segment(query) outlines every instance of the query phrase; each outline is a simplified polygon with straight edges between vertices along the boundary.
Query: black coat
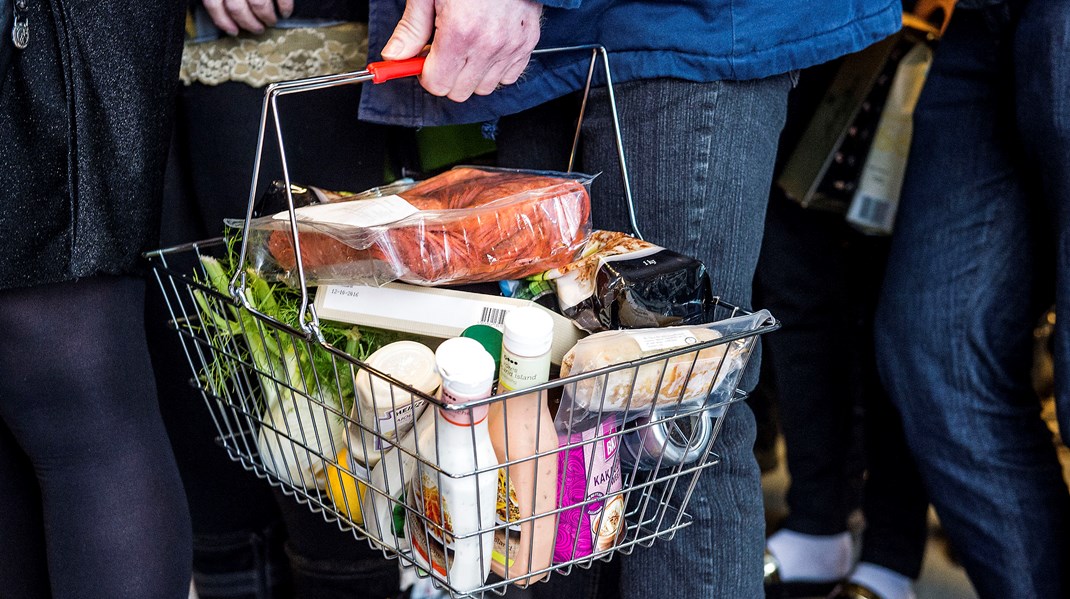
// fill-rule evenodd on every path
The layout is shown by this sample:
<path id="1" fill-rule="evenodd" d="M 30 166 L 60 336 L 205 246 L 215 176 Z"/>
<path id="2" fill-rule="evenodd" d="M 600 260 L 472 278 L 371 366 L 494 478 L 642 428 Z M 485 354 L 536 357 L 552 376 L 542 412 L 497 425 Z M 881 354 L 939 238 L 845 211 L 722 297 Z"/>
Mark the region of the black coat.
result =
<path id="1" fill-rule="evenodd" d="M 25 50 L 17 51 L 0 89 L 0 289 L 70 280 L 98 274 L 122 274 L 136 271 L 141 264 L 140 253 L 154 246 L 159 227 L 159 203 L 182 40 L 183 2 L 163 0 L 30 0 L 30 44 Z"/>

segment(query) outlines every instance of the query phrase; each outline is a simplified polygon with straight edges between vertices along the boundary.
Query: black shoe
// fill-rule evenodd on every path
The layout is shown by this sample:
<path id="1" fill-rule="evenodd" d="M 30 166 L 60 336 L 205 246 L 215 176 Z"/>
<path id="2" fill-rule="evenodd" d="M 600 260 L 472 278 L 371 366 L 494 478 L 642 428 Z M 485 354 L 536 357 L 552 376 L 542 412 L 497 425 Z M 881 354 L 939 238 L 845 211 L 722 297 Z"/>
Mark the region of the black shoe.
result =
<path id="1" fill-rule="evenodd" d="M 839 579 L 827 581 L 781 581 L 779 563 L 771 553 L 766 550 L 764 558 L 764 586 L 766 599 L 797 599 L 826 597 L 842 583 Z"/>
<path id="2" fill-rule="evenodd" d="M 835 588 L 833 592 L 828 595 L 827 599 L 883 599 L 880 595 L 871 589 L 861 584 L 850 582 L 845 582 Z"/>

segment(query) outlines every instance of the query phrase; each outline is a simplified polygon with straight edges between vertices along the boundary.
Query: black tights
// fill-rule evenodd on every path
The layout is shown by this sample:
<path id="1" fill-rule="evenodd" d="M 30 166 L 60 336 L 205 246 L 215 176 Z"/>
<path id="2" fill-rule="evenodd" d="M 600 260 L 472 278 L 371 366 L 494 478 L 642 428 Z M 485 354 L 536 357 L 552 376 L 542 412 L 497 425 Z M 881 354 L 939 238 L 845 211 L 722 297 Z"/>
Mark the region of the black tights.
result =
<path id="1" fill-rule="evenodd" d="M 191 557 L 190 520 L 175 462 L 159 413 L 143 328 L 144 280 L 126 277 L 96 277 L 77 281 L 0 292 L 0 594 L 9 599 L 50 597 L 94 597 L 185 598 L 188 593 Z"/>
<path id="2" fill-rule="evenodd" d="M 168 315 L 159 289 L 151 289 L 147 311 L 149 340 L 155 362 L 159 402 L 186 485 L 194 531 L 194 577 L 200 598 L 256 599 L 293 596 L 314 599 L 389 597 L 398 593 L 397 565 L 303 505 L 277 493 L 278 506 L 269 486 L 229 458 L 216 442 L 212 418 L 200 393 L 189 385 L 191 373 L 178 337 L 166 327 Z M 177 244 L 223 234 L 223 218 L 244 216 L 264 91 L 233 81 L 216 86 L 194 85 L 182 87 L 179 94 L 178 121 L 165 190 L 162 245 Z M 280 101 L 291 174 L 296 182 L 314 182 L 329 189 L 362 190 L 382 183 L 386 130 L 351 118 L 361 95 L 358 87 L 341 87 Z M 264 151 L 265 165 L 261 175 L 264 183 L 282 173 L 276 150 L 270 138 Z M 171 257 L 171 265 L 191 273 L 196 265 Z"/>

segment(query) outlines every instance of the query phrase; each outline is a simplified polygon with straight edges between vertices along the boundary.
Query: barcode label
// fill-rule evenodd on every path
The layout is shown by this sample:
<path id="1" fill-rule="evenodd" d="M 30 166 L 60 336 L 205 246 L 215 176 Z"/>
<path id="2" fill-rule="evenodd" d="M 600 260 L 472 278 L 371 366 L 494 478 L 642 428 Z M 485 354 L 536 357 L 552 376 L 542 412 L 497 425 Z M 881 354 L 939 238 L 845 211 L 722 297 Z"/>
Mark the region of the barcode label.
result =
<path id="1" fill-rule="evenodd" d="M 863 196 L 859 199 L 858 210 L 855 214 L 855 219 L 868 224 L 879 225 L 884 225 L 888 217 L 888 211 L 891 207 L 891 203 L 883 198 L 876 198 L 872 196 Z"/>
<path id="2" fill-rule="evenodd" d="M 497 325 L 503 325 L 507 310 L 498 308 L 487 307 L 483 307 L 481 316 L 479 322 L 480 324 Z"/>

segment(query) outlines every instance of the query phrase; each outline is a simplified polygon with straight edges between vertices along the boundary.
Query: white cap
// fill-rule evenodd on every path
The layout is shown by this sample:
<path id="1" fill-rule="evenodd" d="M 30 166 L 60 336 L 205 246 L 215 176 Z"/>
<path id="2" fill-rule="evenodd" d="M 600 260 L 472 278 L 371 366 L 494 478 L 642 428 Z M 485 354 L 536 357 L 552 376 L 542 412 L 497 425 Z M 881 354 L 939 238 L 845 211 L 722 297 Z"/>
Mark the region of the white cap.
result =
<path id="1" fill-rule="evenodd" d="M 493 358 L 479 342 L 471 338 L 459 337 L 445 340 L 435 352 L 436 366 L 442 378 L 442 386 L 452 394 L 459 396 L 487 396 L 494 381 L 494 371 L 495 367 Z"/>
<path id="2" fill-rule="evenodd" d="M 366 364 L 425 393 L 433 394 L 440 385 L 440 378 L 435 369 L 435 357 L 431 349 L 421 343 L 406 340 L 394 342 L 382 347 L 368 357 Z M 391 383 L 378 376 L 371 377 L 366 370 L 360 370 L 357 374 L 357 392 L 367 403 L 371 403 L 373 397 L 387 409 L 391 407 Z M 397 401 L 402 400 L 401 389 L 396 389 Z M 409 401 L 408 393 L 404 393 L 404 401 Z"/>
<path id="3" fill-rule="evenodd" d="M 525 306 L 508 312 L 504 319 L 503 346 L 515 355 L 529 357 L 539 356 L 550 351 L 553 341 L 554 325 L 553 320 L 548 312 L 536 306 Z"/>

